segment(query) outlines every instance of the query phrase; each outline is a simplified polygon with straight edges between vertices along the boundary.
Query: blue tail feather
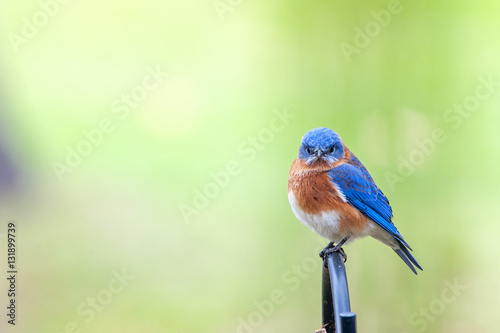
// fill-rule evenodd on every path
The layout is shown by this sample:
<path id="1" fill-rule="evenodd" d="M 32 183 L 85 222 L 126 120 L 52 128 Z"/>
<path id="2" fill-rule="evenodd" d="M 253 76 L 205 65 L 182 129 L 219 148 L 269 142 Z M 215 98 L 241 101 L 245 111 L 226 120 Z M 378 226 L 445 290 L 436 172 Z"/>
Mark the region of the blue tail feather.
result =
<path id="1" fill-rule="evenodd" d="M 409 251 L 408 249 L 402 242 L 398 241 L 399 245 L 400 245 L 400 249 L 394 249 L 394 250 L 398 255 L 408 266 L 414 273 L 417 276 L 417 272 L 414 266 L 418 268 L 423 271 L 422 267 L 420 266 L 416 260 Z"/>

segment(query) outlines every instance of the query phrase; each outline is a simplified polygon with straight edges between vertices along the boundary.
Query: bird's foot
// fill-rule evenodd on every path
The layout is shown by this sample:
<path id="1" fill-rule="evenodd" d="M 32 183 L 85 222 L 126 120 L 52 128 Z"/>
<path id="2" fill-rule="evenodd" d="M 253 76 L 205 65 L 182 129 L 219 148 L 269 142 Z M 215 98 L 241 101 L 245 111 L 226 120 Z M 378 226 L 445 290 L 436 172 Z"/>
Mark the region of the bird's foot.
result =
<path id="1" fill-rule="evenodd" d="M 327 256 L 335 252 L 336 252 L 340 253 L 345 263 L 347 259 L 347 256 L 345 252 L 342 247 L 338 245 L 334 246 L 333 246 L 333 243 L 331 243 L 332 245 L 330 246 L 325 247 L 319 254 L 319 255 L 323 260 L 326 268 L 327 264 L 327 262 L 326 260 Z"/>
<path id="2" fill-rule="evenodd" d="M 336 245 L 335 246 L 333 242 L 330 242 L 319 254 L 319 256 L 323 259 L 324 263 L 324 266 L 327 267 L 327 263 L 326 259 L 328 255 L 333 253 L 336 252 L 340 253 L 345 263 L 347 259 L 347 256 L 345 252 L 342 247 L 344 244 L 349 238 L 350 237 L 346 237 L 340 242 Z"/>
<path id="3" fill-rule="evenodd" d="M 327 254 L 329 254 L 326 252 L 335 247 L 334 243 L 333 242 L 329 242 L 327 246 L 319 253 L 319 255 L 324 261 L 325 259 Z"/>

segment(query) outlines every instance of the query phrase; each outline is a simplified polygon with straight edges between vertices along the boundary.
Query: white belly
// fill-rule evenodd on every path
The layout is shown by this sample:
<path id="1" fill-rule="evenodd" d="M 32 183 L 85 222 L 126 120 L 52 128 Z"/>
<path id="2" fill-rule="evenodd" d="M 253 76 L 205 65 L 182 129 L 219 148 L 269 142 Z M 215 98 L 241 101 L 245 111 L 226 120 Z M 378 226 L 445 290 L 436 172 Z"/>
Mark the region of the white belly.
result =
<path id="1" fill-rule="evenodd" d="M 310 228 L 316 233 L 329 240 L 335 243 L 339 242 L 347 236 L 352 236 L 347 243 L 351 242 L 356 238 L 364 237 L 372 234 L 373 233 L 383 229 L 379 227 L 374 223 L 370 221 L 369 222 L 362 232 L 356 235 L 345 234 L 340 232 L 340 217 L 339 213 L 333 210 L 319 214 L 310 214 L 305 212 L 300 208 L 292 190 L 290 191 L 288 197 L 292 210 L 297 218 L 305 225 Z"/>
<path id="2" fill-rule="evenodd" d="M 340 220 L 340 216 L 337 212 L 333 210 L 328 212 L 324 212 L 320 214 L 310 214 L 305 212 L 300 208 L 292 190 L 288 194 L 288 198 L 293 212 L 298 219 L 305 225 L 310 228 L 316 233 L 334 242 L 338 242 L 343 239 L 342 235 L 339 235 Z"/>

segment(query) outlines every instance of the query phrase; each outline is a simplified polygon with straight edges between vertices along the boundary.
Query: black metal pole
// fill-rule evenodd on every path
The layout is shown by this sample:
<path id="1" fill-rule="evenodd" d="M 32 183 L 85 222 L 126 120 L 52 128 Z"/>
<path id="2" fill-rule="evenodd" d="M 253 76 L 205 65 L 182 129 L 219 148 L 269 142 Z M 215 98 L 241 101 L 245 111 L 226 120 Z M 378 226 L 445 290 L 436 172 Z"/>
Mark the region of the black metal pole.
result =
<path id="1" fill-rule="evenodd" d="M 356 314 L 352 312 L 347 312 L 345 313 L 341 313 L 340 316 L 341 321 L 340 325 L 342 333 L 356 333 L 357 329 L 356 328 Z"/>
<path id="2" fill-rule="evenodd" d="M 350 304 L 347 280 L 343 257 L 339 252 L 334 252 L 326 256 L 325 261 L 328 267 L 323 269 L 323 325 L 328 333 L 356 333 L 356 321 L 355 314 L 350 311 Z"/>
<path id="3" fill-rule="evenodd" d="M 335 333 L 335 323 L 333 303 L 333 299 L 329 272 L 328 268 L 323 265 L 322 280 L 322 317 L 323 327 L 326 329 L 327 333 Z"/>

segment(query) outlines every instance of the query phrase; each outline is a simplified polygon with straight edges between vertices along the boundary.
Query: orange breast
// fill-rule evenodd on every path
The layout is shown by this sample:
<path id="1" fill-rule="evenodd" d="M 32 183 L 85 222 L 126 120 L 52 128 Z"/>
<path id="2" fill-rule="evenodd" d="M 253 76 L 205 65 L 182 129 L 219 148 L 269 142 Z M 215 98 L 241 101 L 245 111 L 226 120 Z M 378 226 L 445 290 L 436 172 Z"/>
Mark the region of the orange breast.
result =
<path id="1" fill-rule="evenodd" d="M 330 177 L 327 173 L 333 166 L 324 161 L 319 161 L 308 166 L 304 161 L 297 158 L 293 163 L 290 169 L 288 183 L 288 192 L 292 191 L 301 209 L 306 213 L 315 215 L 334 210 L 340 215 L 341 222 L 339 232 L 350 234 L 354 236 L 366 227 L 368 221 L 365 215 L 364 215 L 348 203 L 344 202 L 339 192 L 332 182 Z"/>

